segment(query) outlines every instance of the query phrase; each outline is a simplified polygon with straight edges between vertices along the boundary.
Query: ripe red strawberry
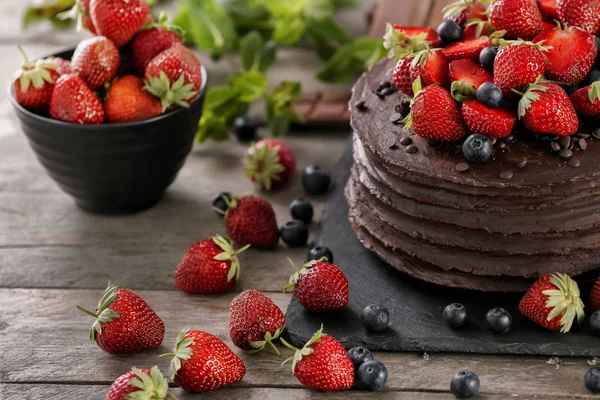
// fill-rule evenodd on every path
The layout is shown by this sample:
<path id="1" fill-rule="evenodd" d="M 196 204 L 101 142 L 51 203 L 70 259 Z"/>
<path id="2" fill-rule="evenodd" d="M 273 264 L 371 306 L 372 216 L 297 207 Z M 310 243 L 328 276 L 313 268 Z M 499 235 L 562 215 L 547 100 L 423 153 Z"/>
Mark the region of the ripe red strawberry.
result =
<path id="1" fill-rule="evenodd" d="M 168 381 L 162 374 L 158 367 L 153 367 L 150 371 L 143 369 L 132 368 L 131 371 L 121 376 L 111 385 L 106 400 L 126 400 L 137 399 L 176 400 L 176 397 L 168 392 Z"/>
<path id="2" fill-rule="evenodd" d="M 188 293 L 201 293 L 201 294 L 226 292 L 235 286 L 240 274 L 240 264 L 237 256 L 246 250 L 251 246 L 244 247 L 236 252 L 233 248 L 231 240 L 218 235 L 213 238 L 204 240 L 195 244 L 188 249 L 178 267 L 175 274 L 175 283 L 179 290 Z"/>
<path id="3" fill-rule="evenodd" d="M 547 82 L 536 82 L 530 86 L 522 98 L 519 103 L 519 118 L 522 118 L 526 128 L 534 132 L 542 134 L 551 134 L 561 136 L 569 136 L 575 133 L 578 129 L 579 121 L 577 114 L 571 101 L 563 88 L 558 85 Z"/>
<path id="4" fill-rule="evenodd" d="M 281 140 L 275 139 L 266 139 L 258 142 L 249 147 L 244 157 L 245 174 L 261 188 L 267 190 L 278 189 L 286 185 L 293 177 L 296 171 L 296 159 L 293 151 L 288 144 Z"/>
<path id="5" fill-rule="evenodd" d="M 90 331 L 90 340 L 95 341 L 100 348 L 109 354 L 122 354 L 150 349 L 160 346 L 163 340 L 165 328 L 164 323 L 149 305 L 137 294 L 129 290 L 120 288 L 110 283 L 100 301 L 95 313 L 87 310 L 77 305 L 78 309 L 97 319 Z"/>
<path id="6" fill-rule="evenodd" d="M 399 91 L 407 95 L 412 97 L 414 94 L 412 88 L 412 80 L 410 74 L 410 68 L 413 58 L 414 57 L 407 57 L 398 61 L 393 71 L 393 80 L 395 85 Z"/>
<path id="7" fill-rule="evenodd" d="M 516 39 L 531 40 L 543 31 L 542 15 L 536 2 L 531 0 L 494 0 L 489 9 L 489 20 L 497 31 L 503 30 L 506 31 L 505 37 L 508 39 Z"/>
<path id="8" fill-rule="evenodd" d="M 280 353 L 273 341 L 278 339 L 285 326 L 285 318 L 283 312 L 270 298 L 259 292 L 249 289 L 238 295 L 232 302 L 229 311 L 229 330 L 230 336 L 234 345 L 244 350 L 260 351 L 268 344 L 279 357 Z"/>
<path id="9" fill-rule="evenodd" d="M 448 61 L 441 51 L 437 49 L 430 50 L 426 49 L 416 54 L 410 65 L 410 73 L 411 81 L 414 81 L 419 78 L 423 87 L 436 84 L 442 87 L 449 87 L 448 72 Z"/>
<path id="10" fill-rule="evenodd" d="M 570 330 L 576 318 L 579 324 L 583 321 L 584 315 L 584 305 L 580 297 L 580 292 L 577 283 L 567 275 L 563 274 L 553 274 L 544 276 L 538 279 L 530 288 L 520 302 L 519 307 L 520 312 L 526 317 L 536 323 L 550 330 L 559 330 L 564 333 Z"/>
<path id="11" fill-rule="evenodd" d="M 596 0 L 557 0 L 557 11 L 560 21 L 570 26 L 579 27 L 585 31 L 593 35 L 596 35 L 600 33 L 600 1 Z"/>
<path id="12" fill-rule="evenodd" d="M 384 46 L 389 52 L 389 57 L 399 60 L 413 53 L 429 48 L 435 48 L 440 46 L 441 42 L 436 31 L 428 27 L 415 27 L 387 24 L 386 33 L 384 36 Z"/>
<path id="13" fill-rule="evenodd" d="M 56 71 L 59 75 L 60 76 L 70 74 L 72 73 L 71 68 L 71 61 L 69 61 L 59 57 L 52 57 L 50 60 L 51 62 L 56 64 L 57 66 Z"/>
<path id="14" fill-rule="evenodd" d="M 73 73 L 81 78 L 88 86 L 91 90 L 96 90 L 113 80 L 117 75 L 120 65 L 120 56 L 119 51 L 112 41 L 102 36 L 97 36 L 82 40 L 74 51 L 71 65 L 71 69 Z"/>
<path id="15" fill-rule="evenodd" d="M 126 75 L 115 82 L 109 89 L 105 103 L 105 111 L 107 121 L 112 123 L 127 122 L 150 119 L 162 114 L 162 106 L 159 100 L 144 89 L 144 83 L 142 79 L 132 75 Z"/>
<path id="16" fill-rule="evenodd" d="M 486 6 L 477 0 L 459 0 L 446 6 L 442 9 L 443 15 L 445 20 L 453 20 L 459 24 L 460 26 L 464 28 L 467 22 L 476 19 L 486 20 L 487 18 L 486 12 L 487 10 Z"/>
<path id="17" fill-rule="evenodd" d="M 490 108 L 476 100 L 470 100 L 464 102 L 462 106 L 462 115 L 469 131 L 487 136 L 491 138 L 500 138 L 508 136 L 512 131 L 516 122 L 517 117 L 513 112 L 502 108 Z"/>
<path id="18" fill-rule="evenodd" d="M 501 46 L 494 63 L 494 84 L 503 91 L 505 96 L 513 96 L 512 89 L 521 90 L 527 85 L 535 82 L 538 77 L 545 74 L 547 66 L 545 55 L 548 49 L 538 44 L 519 40 L 504 42 Z"/>
<path id="19" fill-rule="evenodd" d="M 320 312 L 340 310 L 346 306 L 348 302 L 348 282 L 346 277 L 340 269 L 333 265 L 326 262 L 314 260 L 303 265 L 302 269 L 298 270 L 294 263 L 288 259 L 296 271 L 290 278 L 288 284 L 284 287 L 284 291 L 289 291 L 293 290 L 294 296 L 299 303 L 308 310 L 314 312 Z"/>
<path id="20" fill-rule="evenodd" d="M 441 87 L 433 85 L 422 89 L 420 80 L 418 78 L 413 85 L 413 89 L 415 96 L 411 103 L 411 113 L 405 119 L 405 129 L 411 129 L 419 136 L 428 140 L 447 141 L 456 141 L 461 139 L 465 135 L 467 131 L 458 106 L 449 92 Z"/>
<path id="21" fill-rule="evenodd" d="M 82 79 L 77 76 L 71 74 L 59 77 L 56 83 L 53 91 L 49 110 L 52 118 L 66 122 L 81 124 L 99 124 L 103 123 L 105 116 L 104 107 L 96 95 L 85 83 Z"/>
<path id="22" fill-rule="evenodd" d="M 557 0 L 538 0 L 539 7 L 543 15 L 551 19 L 558 20 L 559 18 L 557 8 Z"/>
<path id="23" fill-rule="evenodd" d="M 277 247 L 279 240 L 279 232 L 275 213 L 270 203 L 266 200 L 262 198 L 254 196 L 246 196 L 241 198 L 233 197 L 231 201 L 228 201 L 228 209 L 225 216 L 227 233 L 230 238 L 235 242 L 241 245 L 251 244 L 253 247 L 271 249 Z"/>
<path id="24" fill-rule="evenodd" d="M 568 28 L 557 27 L 557 28 L 549 32 L 542 33 L 535 38 L 534 42 L 548 46 L 548 50 L 545 54 L 549 62 L 546 72 L 547 78 L 556 81 L 571 85 L 579 83 L 587 76 L 594 64 L 598 53 L 598 49 L 593 36 L 577 28 L 568 27 Z"/>
<path id="25" fill-rule="evenodd" d="M 476 91 L 482 83 L 487 82 L 493 82 L 493 75 L 482 67 L 480 64 L 470 59 L 464 59 L 462 60 L 455 60 L 449 63 L 449 76 L 451 81 L 459 81 L 466 82 L 472 85 Z"/>
<path id="26" fill-rule="evenodd" d="M 52 94 L 56 81 L 60 75 L 57 71 L 58 66 L 53 59 L 43 59 L 32 62 L 29 61 L 27 56 L 21 47 L 18 48 L 23 55 L 25 60 L 20 69 L 16 71 L 12 78 L 12 82 L 14 91 L 15 98 L 19 104 L 26 108 L 41 112 L 47 111 L 51 102 Z"/>
<path id="27" fill-rule="evenodd" d="M 600 310 L 600 279 L 598 279 L 595 283 L 592 289 L 588 303 L 589 312 L 590 314 L 596 311 Z"/>
<path id="28" fill-rule="evenodd" d="M 600 116 L 600 81 L 596 81 L 591 85 L 578 90 L 570 96 L 572 102 L 576 111 L 580 114 L 586 116 Z"/>
<path id="29" fill-rule="evenodd" d="M 557 26 L 555 22 L 554 21 L 550 21 L 544 20 L 543 23 L 543 29 L 542 33 L 547 32 L 553 31 Z"/>
<path id="30" fill-rule="evenodd" d="M 485 36 L 482 36 L 478 38 L 456 42 L 443 49 L 442 52 L 448 60 L 467 59 L 477 59 L 484 48 L 492 45 L 489 37 Z"/>
<path id="31" fill-rule="evenodd" d="M 172 381 L 186 391 L 199 393 L 213 391 L 238 382 L 244 377 L 246 370 L 244 363 L 221 339 L 207 332 L 196 330 L 188 331 L 184 330 L 178 335 L 173 354 L 162 355 L 161 357 L 172 357 L 170 365 L 170 376 Z"/>
<path id="32" fill-rule="evenodd" d="M 91 0 L 89 6 L 89 12 L 98 35 L 107 36 L 117 47 L 121 47 L 127 44 L 144 23 L 150 10 L 146 0 Z"/>
<path id="33" fill-rule="evenodd" d="M 333 391 L 350 389 L 354 385 L 355 379 L 355 372 L 353 364 L 342 345 L 332 337 L 323 333 L 322 326 L 305 345 L 302 349 L 297 349 L 281 339 L 286 346 L 295 351 L 295 355 L 288 360 L 293 360 L 292 367 L 292 371 L 301 384 L 311 389 L 322 391 Z"/>
<path id="34" fill-rule="evenodd" d="M 192 51 L 183 45 L 175 45 L 160 53 L 150 61 L 145 71 L 146 89 L 161 100 L 164 110 L 175 104 L 186 107 L 195 99 L 202 85 L 201 65 L 199 61 Z"/>

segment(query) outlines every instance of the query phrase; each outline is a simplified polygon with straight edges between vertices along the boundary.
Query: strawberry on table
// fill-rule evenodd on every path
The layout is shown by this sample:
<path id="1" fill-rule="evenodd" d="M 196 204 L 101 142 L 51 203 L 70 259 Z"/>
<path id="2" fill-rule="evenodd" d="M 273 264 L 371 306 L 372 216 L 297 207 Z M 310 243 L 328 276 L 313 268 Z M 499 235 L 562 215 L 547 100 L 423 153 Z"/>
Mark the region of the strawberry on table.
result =
<path id="1" fill-rule="evenodd" d="M 96 95 L 85 83 L 82 79 L 75 75 L 71 74 L 61 76 L 57 81 L 53 91 L 49 109 L 51 117 L 57 120 L 71 123 L 82 124 L 101 124 L 104 122 L 105 112 L 102 104 Z"/>
<path id="2" fill-rule="evenodd" d="M 440 49 L 427 49 L 415 54 L 410 66 L 410 73 L 411 81 L 414 81 L 419 78 L 423 87 L 436 84 L 442 87 L 449 87 L 448 70 L 448 60 Z"/>
<path id="3" fill-rule="evenodd" d="M 434 48 L 440 46 L 441 42 L 436 31 L 428 27 L 417 27 L 394 25 L 388 23 L 386 27 L 386 33 L 384 36 L 384 46 L 388 51 L 388 57 L 399 60 L 415 52 L 428 48 Z"/>
<path id="4" fill-rule="evenodd" d="M 507 97 L 513 96 L 512 89 L 520 91 L 527 85 L 535 82 L 538 77 L 545 74 L 547 67 L 547 59 L 545 55 L 549 49 L 540 44 L 521 40 L 515 41 L 506 41 L 501 46 L 494 62 L 494 83 L 503 93 Z"/>
<path id="5" fill-rule="evenodd" d="M 580 325 L 585 316 L 584 311 L 584 305 L 580 297 L 580 291 L 577 284 L 573 279 L 566 275 L 557 273 L 552 275 L 547 275 L 540 278 L 532 285 L 520 302 L 519 309 L 524 316 L 547 329 L 557 331 L 559 330 L 564 333 L 569 332 L 575 319 Z"/>
<path id="6" fill-rule="evenodd" d="M 570 98 L 577 112 L 582 115 L 587 116 L 600 116 L 600 81 L 593 82 L 593 84 L 578 90 L 570 96 Z"/>
<path id="7" fill-rule="evenodd" d="M 169 387 L 167 379 L 163 376 L 160 370 L 155 366 L 149 371 L 144 369 L 132 368 L 132 370 L 121 376 L 111 385 L 106 400 L 132 400 L 137 399 L 160 400 L 177 400 L 176 397 L 168 392 Z"/>
<path id="8" fill-rule="evenodd" d="M 20 69 L 16 71 L 12 77 L 12 81 L 15 97 L 18 103 L 24 107 L 33 110 L 43 112 L 47 111 L 50 105 L 52 94 L 56 81 L 60 75 L 57 70 L 58 64 L 52 59 L 41 59 L 34 62 L 29 61 L 27 55 L 20 46 L 19 50 L 22 54 L 25 60 Z"/>
<path id="9" fill-rule="evenodd" d="M 170 376 L 172 381 L 186 391 L 199 393 L 213 391 L 233 384 L 241 380 L 246 372 L 246 367 L 242 361 L 221 339 L 207 332 L 196 330 L 184 330 L 178 335 L 174 349 L 174 353 L 162 355 L 161 357 L 172 357 L 170 365 Z"/>
<path id="10" fill-rule="evenodd" d="M 321 312 L 341 310 L 348 304 L 349 291 L 347 278 L 341 270 L 328 262 L 324 262 L 325 258 L 311 261 L 303 265 L 302 269 L 298 270 L 294 263 L 289 259 L 288 260 L 296 271 L 295 273 L 291 275 L 288 283 L 283 289 L 287 292 L 292 291 L 297 301 L 306 309 L 313 312 Z"/>
<path id="11" fill-rule="evenodd" d="M 393 71 L 393 80 L 395 85 L 399 91 L 407 95 L 412 97 L 414 94 L 412 88 L 412 81 L 410 73 L 410 69 L 413 57 L 406 57 L 398 61 Z"/>
<path id="12" fill-rule="evenodd" d="M 202 294 L 226 292 L 234 287 L 240 275 L 240 266 L 238 255 L 247 250 L 250 246 L 246 246 L 239 250 L 234 250 L 231 239 L 217 235 L 213 238 L 198 242 L 188 249 L 178 267 L 175 274 L 175 282 L 178 289 L 186 293 L 197 293 Z"/>
<path id="13" fill-rule="evenodd" d="M 100 348 L 110 354 L 123 354 L 159 347 L 163 340 L 165 328 L 163 322 L 149 305 L 137 294 L 129 290 L 120 288 L 110 283 L 103 295 L 95 312 L 91 312 L 80 306 L 76 307 L 81 311 L 97 319 L 90 330 L 90 340 L 95 341 Z"/>
<path id="14" fill-rule="evenodd" d="M 91 0 L 89 6 L 88 10 L 93 22 L 93 24 L 98 35 L 105 36 L 114 42 L 117 47 L 121 47 L 128 43 L 139 29 L 145 22 L 149 12 L 149 7 L 146 0 Z"/>
<path id="15" fill-rule="evenodd" d="M 505 37 L 509 39 L 516 39 L 531 40 L 543 31 L 542 15 L 535 0 L 494 0 L 489 9 L 489 20 L 497 31 L 503 30 L 506 31 Z"/>
<path id="16" fill-rule="evenodd" d="M 267 190 L 278 189 L 286 185 L 293 177 L 296 171 L 296 159 L 293 151 L 288 144 L 281 140 L 275 139 L 267 139 L 259 141 L 248 148 L 244 157 L 245 174 L 261 188 Z"/>
<path id="17" fill-rule="evenodd" d="M 109 89 L 105 103 L 105 111 L 107 121 L 113 123 L 138 121 L 153 118 L 162 114 L 162 106 L 159 100 L 144 89 L 144 83 L 142 79 L 132 75 L 126 75 L 115 82 Z"/>
<path id="18" fill-rule="evenodd" d="M 120 65 L 120 56 L 119 51 L 113 42 L 107 38 L 102 36 L 96 36 L 81 41 L 75 50 L 71 63 L 71 69 L 73 73 L 81 78 L 88 86 L 91 90 L 97 90 L 114 79 L 117 75 Z"/>
<path id="19" fill-rule="evenodd" d="M 251 351 L 260 351 L 268 344 L 277 355 L 281 354 L 273 343 L 280 335 L 285 327 L 285 318 L 283 313 L 279 307 L 268 297 L 257 291 L 249 289 L 235 297 L 231 304 L 229 311 L 229 330 L 230 336 L 234 345 L 244 350 Z"/>
<path id="20" fill-rule="evenodd" d="M 490 108 L 476 100 L 470 100 L 464 102 L 462 106 L 462 115 L 469 131 L 484 135 L 490 138 L 501 138 L 510 135 L 516 122 L 517 116 L 511 111 L 501 108 Z"/>
<path id="21" fill-rule="evenodd" d="M 470 59 L 463 59 L 461 60 L 455 60 L 450 62 L 449 67 L 449 77 L 452 82 L 458 81 L 461 82 L 465 82 L 471 85 L 476 91 L 483 82 L 493 82 L 493 75 L 482 67 L 480 64 Z"/>
<path id="22" fill-rule="evenodd" d="M 482 36 L 477 38 L 456 42 L 446 47 L 446 48 L 441 51 L 448 60 L 467 59 L 477 59 L 484 48 L 492 45 L 492 42 L 488 36 Z M 500 33 L 494 33 L 496 36 L 501 35 L 501 31 Z"/>
<path id="23" fill-rule="evenodd" d="M 449 20 L 453 20 L 459 24 L 460 26 L 464 28 L 467 22 L 474 19 L 487 20 L 486 10 L 487 12 L 487 7 L 477 0 L 459 0 L 446 6 L 442 10 L 444 19 Z"/>
<path id="24" fill-rule="evenodd" d="M 255 196 L 246 196 L 241 198 L 233 196 L 231 200 L 227 199 L 227 203 L 228 209 L 225 214 L 226 227 L 228 236 L 236 243 L 240 245 L 251 245 L 257 248 L 271 249 L 277 247 L 279 240 L 279 230 L 275 213 L 270 203 L 265 199 Z"/>
<path id="25" fill-rule="evenodd" d="M 600 2 L 596 0 L 557 0 L 557 11 L 560 21 L 571 26 L 578 27 L 591 34 L 596 35 L 600 33 Z"/>

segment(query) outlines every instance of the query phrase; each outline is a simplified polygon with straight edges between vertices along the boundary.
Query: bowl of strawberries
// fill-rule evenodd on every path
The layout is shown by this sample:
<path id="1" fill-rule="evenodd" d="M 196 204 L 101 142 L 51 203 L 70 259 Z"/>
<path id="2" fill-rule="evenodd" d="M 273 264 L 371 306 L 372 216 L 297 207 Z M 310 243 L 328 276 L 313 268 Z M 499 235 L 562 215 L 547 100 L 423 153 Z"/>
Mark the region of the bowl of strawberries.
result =
<path id="1" fill-rule="evenodd" d="M 15 74 L 9 88 L 9 97 L 31 146 L 43 167 L 64 192 L 72 196 L 79 207 L 90 212 L 105 214 L 128 213 L 144 210 L 159 202 L 169 185 L 173 182 L 191 150 L 203 108 L 208 73 L 193 52 L 183 44 L 178 28 L 170 25 L 163 15 L 156 21 L 149 15 L 147 1 L 109 2 L 93 1 L 76 5 L 85 26 L 95 35 L 84 40 L 75 48 L 34 61 L 26 60 Z"/>

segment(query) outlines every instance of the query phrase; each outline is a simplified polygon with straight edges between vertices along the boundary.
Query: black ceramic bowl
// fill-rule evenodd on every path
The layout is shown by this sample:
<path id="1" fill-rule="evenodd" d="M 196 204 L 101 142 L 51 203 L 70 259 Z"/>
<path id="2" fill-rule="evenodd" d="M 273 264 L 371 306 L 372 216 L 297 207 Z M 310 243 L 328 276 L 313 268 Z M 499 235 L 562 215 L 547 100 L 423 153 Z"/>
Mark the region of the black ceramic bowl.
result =
<path id="1" fill-rule="evenodd" d="M 203 83 L 200 95 L 188 108 L 181 108 L 152 119 L 129 123 L 94 125 L 80 125 L 66 123 L 33 113 L 18 104 L 10 86 L 9 96 L 19 118 L 22 128 L 39 160 L 53 180 L 57 182 L 61 189 L 72 196 L 79 207 L 89 212 L 105 214 L 131 213 L 147 209 L 160 201 L 169 185 L 174 181 L 192 148 L 203 106 L 207 83 L 207 72 L 202 67 Z M 68 59 L 72 56 L 73 49 L 52 55 Z"/>

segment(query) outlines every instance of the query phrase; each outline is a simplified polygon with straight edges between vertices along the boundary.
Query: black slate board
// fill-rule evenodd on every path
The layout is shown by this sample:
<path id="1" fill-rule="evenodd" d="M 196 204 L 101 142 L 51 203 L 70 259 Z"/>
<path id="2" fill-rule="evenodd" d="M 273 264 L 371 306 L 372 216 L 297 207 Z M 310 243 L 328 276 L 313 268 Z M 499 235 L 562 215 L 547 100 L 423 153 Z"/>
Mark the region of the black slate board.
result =
<path id="1" fill-rule="evenodd" d="M 348 145 L 335 174 L 335 186 L 328 200 L 315 243 L 329 247 L 333 251 L 336 265 L 347 275 L 350 287 L 350 299 L 348 307 L 339 313 L 309 313 L 292 298 L 287 314 L 287 335 L 295 346 L 302 346 L 323 323 L 325 332 L 337 338 L 345 347 L 364 346 L 375 351 L 411 351 L 541 355 L 554 356 L 600 356 L 600 337 L 591 336 L 587 325 L 568 335 L 547 331 L 522 317 L 518 311 L 519 294 L 489 294 L 465 290 L 448 289 L 416 280 L 392 268 L 362 246 L 351 227 L 347 217 L 348 209 L 344 196 L 343 190 L 349 176 L 352 159 L 351 145 Z M 379 334 L 369 334 L 360 326 L 359 318 L 361 310 L 368 304 L 382 304 L 387 306 L 392 314 L 392 326 L 387 332 Z M 512 313 L 514 320 L 513 330 L 509 334 L 495 335 L 484 328 L 484 316 L 489 309 L 497 306 L 504 307 Z M 471 325 L 465 330 L 453 331 L 444 324 L 441 316 L 444 306 L 454 302 L 461 302 L 468 307 Z"/>

